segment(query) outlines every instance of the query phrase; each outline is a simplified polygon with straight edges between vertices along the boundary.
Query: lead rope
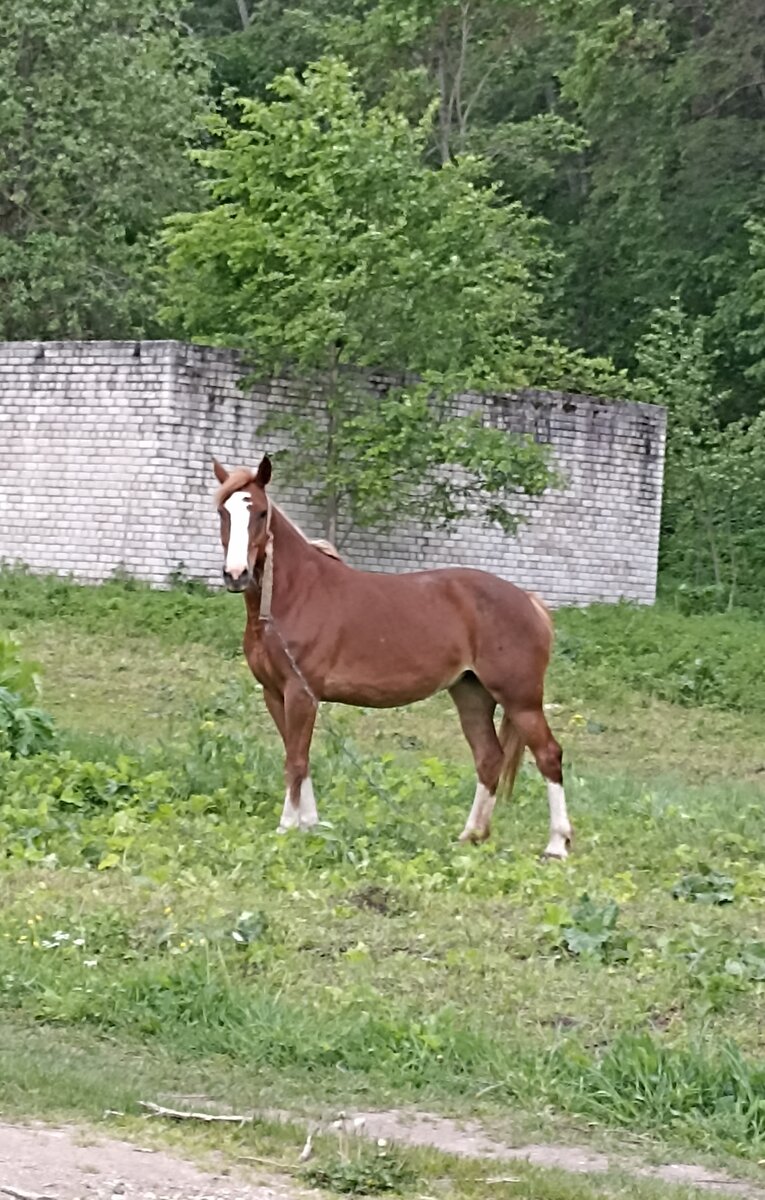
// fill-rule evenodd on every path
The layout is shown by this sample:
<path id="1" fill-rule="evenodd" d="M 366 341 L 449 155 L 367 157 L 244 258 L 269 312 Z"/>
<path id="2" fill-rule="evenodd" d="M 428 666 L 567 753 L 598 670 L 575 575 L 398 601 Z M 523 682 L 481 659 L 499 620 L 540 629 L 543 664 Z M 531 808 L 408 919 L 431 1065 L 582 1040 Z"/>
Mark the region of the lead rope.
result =
<path id="1" fill-rule="evenodd" d="M 259 617 L 261 621 L 268 622 L 271 617 L 271 608 L 273 592 L 273 534 L 271 528 L 272 510 L 271 498 L 267 498 L 267 512 L 265 558 L 262 578 Z"/>

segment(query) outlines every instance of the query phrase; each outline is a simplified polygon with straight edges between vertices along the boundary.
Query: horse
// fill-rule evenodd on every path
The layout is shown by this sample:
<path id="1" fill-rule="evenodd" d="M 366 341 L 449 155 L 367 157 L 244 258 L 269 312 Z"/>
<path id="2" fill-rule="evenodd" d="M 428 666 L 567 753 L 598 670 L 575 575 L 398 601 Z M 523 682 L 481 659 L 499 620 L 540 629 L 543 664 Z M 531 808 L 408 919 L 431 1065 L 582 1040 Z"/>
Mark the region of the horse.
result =
<path id="1" fill-rule="evenodd" d="M 509 796 L 526 746 L 546 783 L 550 816 L 550 834 L 544 857 L 566 859 L 573 838 L 564 793 L 561 748 L 551 732 L 543 708 L 544 681 L 554 633 L 550 613 L 538 597 L 485 571 L 457 567 L 393 574 L 355 570 L 326 542 L 311 542 L 267 495 L 273 464 L 265 455 L 256 470 L 240 467 L 229 471 L 214 459 L 225 588 L 244 595 L 247 616 L 243 649 L 249 668 L 262 687 L 265 703 L 285 746 L 286 791 L 278 832 L 312 828 L 320 821 L 310 775 L 309 753 L 319 702 L 328 701 L 353 706 L 388 708 L 409 704 L 448 690 L 474 759 L 477 781 L 474 801 L 459 841 L 475 843 L 488 839 L 498 791 Z M 504 711 L 498 731 L 494 725 L 497 705 Z"/>

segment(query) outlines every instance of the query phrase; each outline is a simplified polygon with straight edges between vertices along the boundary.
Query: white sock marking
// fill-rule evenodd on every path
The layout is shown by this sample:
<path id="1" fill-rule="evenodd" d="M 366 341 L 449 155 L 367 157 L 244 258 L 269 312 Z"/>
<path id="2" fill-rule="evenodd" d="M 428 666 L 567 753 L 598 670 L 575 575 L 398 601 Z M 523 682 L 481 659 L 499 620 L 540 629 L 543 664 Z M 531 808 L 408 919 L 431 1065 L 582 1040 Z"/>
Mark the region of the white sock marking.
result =
<path id="1" fill-rule="evenodd" d="M 291 829 L 299 827 L 300 817 L 299 809 L 293 805 L 290 796 L 290 790 L 288 786 L 286 793 L 282 813 L 277 832 L 284 833 Z"/>
<path id="2" fill-rule="evenodd" d="M 230 518 L 229 538 L 224 568 L 233 579 L 237 579 L 247 570 L 249 550 L 249 529 L 251 497 L 247 492 L 235 492 L 224 504 Z"/>
<path id="3" fill-rule="evenodd" d="M 572 831 L 567 812 L 564 787 L 548 780 L 547 785 L 548 798 L 550 813 L 550 838 L 544 854 L 550 857 L 565 858 L 569 855 L 567 843 L 571 836 Z"/>
<path id="4" fill-rule="evenodd" d="M 471 810 L 460 840 L 469 840 L 475 836 L 483 837 L 487 833 L 496 801 L 496 795 L 488 791 L 487 787 L 479 782 L 476 788 L 475 796 Z"/>
<path id="5" fill-rule="evenodd" d="M 278 832 L 283 833 L 298 827 L 302 830 L 310 829 L 316 826 L 319 821 L 316 801 L 310 777 L 306 777 L 301 783 L 299 801 L 298 806 L 293 805 L 290 796 L 290 789 L 287 788 L 281 817 L 278 828 Z"/>
<path id="6" fill-rule="evenodd" d="M 299 823 L 302 830 L 313 828 L 318 824 L 319 820 L 316 801 L 310 776 L 304 779 L 301 784 L 299 806 Z"/>

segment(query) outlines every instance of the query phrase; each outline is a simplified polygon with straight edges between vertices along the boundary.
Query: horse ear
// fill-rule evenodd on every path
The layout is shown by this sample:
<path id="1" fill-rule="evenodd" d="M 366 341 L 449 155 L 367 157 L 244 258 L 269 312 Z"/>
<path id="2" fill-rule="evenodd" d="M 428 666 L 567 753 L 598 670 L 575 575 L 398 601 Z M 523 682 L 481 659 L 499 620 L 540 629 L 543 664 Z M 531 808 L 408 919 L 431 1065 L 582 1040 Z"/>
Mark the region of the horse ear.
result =
<path id="1" fill-rule="evenodd" d="M 213 469 L 218 482 L 222 485 L 229 479 L 229 472 L 215 459 L 213 459 Z"/>
<path id="2" fill-rule="evenodd" d="M 264 455 L 259 465 L 256 476 L 254 481 L 257 486 L 264 488 L 268 485 L 272 474 L 272 464 L 268 455 Z"/>

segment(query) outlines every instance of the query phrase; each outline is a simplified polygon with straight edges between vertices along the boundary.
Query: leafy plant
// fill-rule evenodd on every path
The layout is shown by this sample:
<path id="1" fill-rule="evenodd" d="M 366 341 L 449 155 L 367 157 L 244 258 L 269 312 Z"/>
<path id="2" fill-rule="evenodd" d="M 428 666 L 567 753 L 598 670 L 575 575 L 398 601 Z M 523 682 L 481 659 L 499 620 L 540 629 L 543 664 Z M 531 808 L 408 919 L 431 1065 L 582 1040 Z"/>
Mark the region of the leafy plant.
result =
<path id="1" fill-rule="evenodd" d="M 12 757 L 26 756 L 37 753 L 51 744 L 53 737 L 53 720 L 35 704 L 40 692 L 40 687 L 36 664 L 23 658 L 19 643 L 12 635 L 0 633 L 0 752 L 8 752 Z"/>
<path id="2" fill-rule="evenodd" d="M 547 935 L 551 936 L 554 948 L 583 959 L 592 959 L 603 962 L 618 962 L 628 960 L 630 952 L 630 938 L 624 933 L 616 930 L 619 914 L 619 906 L 611 899 L 600 905 L 584 893 L 571 913 L 558 905 L 551 905 L 546 908 L 543 927 Z"/>
<path id="3" fill-rule="evenodd" d="M 618 606 L 594 605 L 585 610 L 563 610 L 557 616 L 553 672 L 566 686 L 595 697 L 605 688 L 623 687 L 670 702 L 690 707 L 706 705 L 728 710 L 765 712 L 765 679 L 758 663 L 765 652 L 765 627 L 753 616 L 712 613 L 687 615 L 664 604 L 652 609 L 624 604 Z"/>
<path id="4" fill-rule="evenodd" d="M 0 687 L 14 693 L 21 699 L 30 702 L 38 698 L 40 691 L 38 668 L 37 664 L 23 657 L 20 644 L 14 636 L 8 633 L 0 632 Z"/>
<path id="5" fill-rule="evenodd" d="M 5 688 L 0 687 L 0 752 L 7 751 L 13 757 L 24 757 L 35 754 L 46 748 L 52 743 L 54 735 L 53 722 L 49 715 L 40 709 L 25 704 L 21 697 Z"/>
<path id="6" fill-rule="evenodd" d="M 734 948 L 734 953 L 726 957 L 724 965 L 725 972 L 732 977 L 755 983 L 765 982 L 765 943 L 752 941 Z"/>
<path id="7" fill-rule="evenodd" d="M 710 867 L 702 864 L 697 872 L 686 874 L 673 886 L 672 893 L 675 898 L 703 904 L 720 905 L 731 903 L 734 899 L 734 880 Z"/>
<path id="8" fill-rule="evenodd" d="M 337 1123 L 337 1153 L 333 1156 L 323 1154 L 303 1170 L 303 1177 L 311 1186 L 326 1188 L 344 1195 L 377 1195 L 387 1193 L 399 1193 L 409 1190 L 417 1183 L 417 1175 L 404 1157 L 392 1150 L 385 1139 L 378 1139 L 376 1146 L 363 1139 L 361 1131 L 362 1120 L 349 1132 L 342 1117 Z"/>
<path id="9" fill-rule="evenodd" d="M 230 935 L 237 945 L 245 947 L 262 939 L 267 934 L 269 923 L 267 915 L 262 912 L 242 911 L 238 916 Z"/>

